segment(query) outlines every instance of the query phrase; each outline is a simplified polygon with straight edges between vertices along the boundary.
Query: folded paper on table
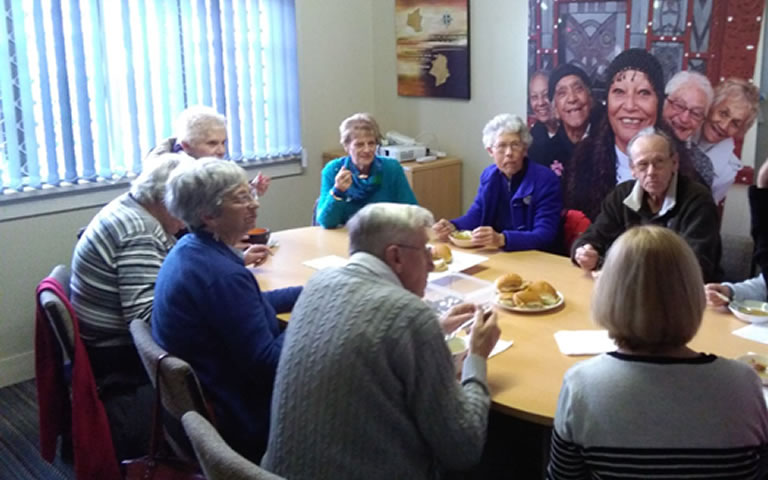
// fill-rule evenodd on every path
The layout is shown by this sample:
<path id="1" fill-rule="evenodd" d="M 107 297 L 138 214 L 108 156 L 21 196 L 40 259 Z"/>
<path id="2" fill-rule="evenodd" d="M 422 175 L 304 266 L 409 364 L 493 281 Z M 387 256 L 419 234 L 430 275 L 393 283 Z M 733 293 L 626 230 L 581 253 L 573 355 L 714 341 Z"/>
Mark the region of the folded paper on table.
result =
<path id="1" fill-rule="evenodd" d="M 573 331 L 565 330 L 555 332 L 554 336 L 561 353 L 568 355 L 594 355 L 613 351 L 617 348 L 613 340 L 609 338 L 607 330 L 577 330 Z"/>
<path id="2" fill-rule="evenodd" d="M 343 267 L 348 263 L 348 259 L 335 255 L 329 255 L 305 261 L 303 264 L 309 267 L 317 270 L 321 270 L 326 268 L 339 267 Z"/>
<path id="3" fill-rule="evenodd" d="M 488 257 L 454 250 L 452 252 L 452 262 L 447 264 L 447 270 L 440 272 L 430 272 L 428 278 L 430 281 L 455 272 L 460 272 L 482 263 L 488 260 Z"/>
<path id="4" fill-rule="evenodd" d="M 743 338 L 766 344 L 768 344 L 768 325 L 762 324 L 751 324 L 733 331 L 732 333 Z"/>
<path id="5" fill-rule="evenodd" d="M 514 340 L 505 340 L 499 339 L 489 355 L 488 359 L 504 351 L 514 344 Z"/>

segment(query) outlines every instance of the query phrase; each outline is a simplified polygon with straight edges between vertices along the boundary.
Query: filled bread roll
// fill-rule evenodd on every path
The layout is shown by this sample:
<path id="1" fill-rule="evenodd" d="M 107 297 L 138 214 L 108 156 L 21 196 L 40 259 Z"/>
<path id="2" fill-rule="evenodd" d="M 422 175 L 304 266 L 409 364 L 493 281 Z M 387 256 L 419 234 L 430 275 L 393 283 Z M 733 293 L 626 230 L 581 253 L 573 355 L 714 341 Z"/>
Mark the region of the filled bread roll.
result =
<path id="1" fill-rule="evenodd" d="M 514 304 L 518 307 L 529 308 L 543 308 L 543 303 L 541 297 L 535 292 L 528 288 L 518 292 L 513 295 L 513 300 Z"/>
<path id="2" fill-rule="evenodd" d="M 544 305 L 552 305 L 558 301 L 558 296 L 557 292 L 552 285 L 545 281 L 537 281 L 530 284 L 527 289 L 533 292 L 538 295 Z"/>
<path id="3" fill-rule="evenodd" d="M 433 261 L 438 259 L 442 259 L 446 264 L 452 262 L 452 253 L 450 248 L 445 244 L 438 244 L 432 246 L 432 255 Z"/>
<path id="4" fill-rule="evenodd" d="M 497 278 L 495 282 L 495 286 L 497 291 L 502 293 L 507 292 L 514 292 L 520 290 L 524 287 L 523 283 L 523 279 L 518 274 L 512 273 L 508 273 Z"/>
<path id="5" fill-rule="evenodd" d="M 433 271 L 438 272 L 447 271 L 448 267 L 445 261 L 441 258 L 438 258 L 433 260 L 434 267 Z"/>

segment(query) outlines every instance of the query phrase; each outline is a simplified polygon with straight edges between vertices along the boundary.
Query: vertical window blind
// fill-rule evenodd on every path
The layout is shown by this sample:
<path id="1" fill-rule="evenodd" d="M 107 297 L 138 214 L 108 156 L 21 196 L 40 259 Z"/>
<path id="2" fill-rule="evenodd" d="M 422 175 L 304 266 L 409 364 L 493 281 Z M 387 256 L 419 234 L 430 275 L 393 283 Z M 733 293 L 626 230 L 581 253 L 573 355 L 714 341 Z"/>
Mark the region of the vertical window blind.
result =
<path id="1" fill-rule="evenodd" d="M 211 106 L 227 116 L 229 157 L 236 161 L 272 162 L 301 156 L 294 0 L 0 0 L 0 129 L 0 191 L 7 193 L 79 183 L 116 179 L 140 173 L 143 157 L 160 141 L 173 135 L 173 120 L 186 107 L 199 104 Z"/>

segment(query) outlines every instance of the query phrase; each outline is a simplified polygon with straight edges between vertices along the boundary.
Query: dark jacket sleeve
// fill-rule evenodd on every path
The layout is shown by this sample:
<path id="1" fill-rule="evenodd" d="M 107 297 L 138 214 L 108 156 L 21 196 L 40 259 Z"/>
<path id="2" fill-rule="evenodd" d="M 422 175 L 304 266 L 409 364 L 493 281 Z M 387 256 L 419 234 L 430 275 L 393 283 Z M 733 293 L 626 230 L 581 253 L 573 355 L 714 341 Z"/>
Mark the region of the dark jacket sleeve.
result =
<path id="1" fill-rule="evenodd" d="M 721 272 L 720 268 L 721 246 L 719 227 L 719 217 L 716 207 L 709 191 L 697 185 L 697 192 L 687 201 L 683 210 L 679 213 L 680 217 L 676 230 L 687 242 L 694 252 L 701 266 L 704 282 L 716 282 L 720 280 Z M 694 184 L 689 184 L 690 189 Z"/>
<path id="2" fill-rule="evenodd" d="M 765 280 L 768 280 L 768 188 L 758 188 L 755 186 L 750 186 L 748 191 L 751 211 L 751 232 L 755 245 L 754 261 L 759 267 Z"/>
<path id="3" fill-rule="evenodd" d="M 602 204 L 600 212 L 595 220 L 579 238 L 572 244 L 571 256 L 572 262 L 576 263 L 574 258 L 576 249 L 584 245 L 589 244 L 597 251 L 600 256 L 599 264 L 600 266 L 607 251 L 611 245 L 626 228 L 623 211 L 624 207 L 623 200 L 628 193 L 627 189 L 617 187 L 606 197 Z"/>

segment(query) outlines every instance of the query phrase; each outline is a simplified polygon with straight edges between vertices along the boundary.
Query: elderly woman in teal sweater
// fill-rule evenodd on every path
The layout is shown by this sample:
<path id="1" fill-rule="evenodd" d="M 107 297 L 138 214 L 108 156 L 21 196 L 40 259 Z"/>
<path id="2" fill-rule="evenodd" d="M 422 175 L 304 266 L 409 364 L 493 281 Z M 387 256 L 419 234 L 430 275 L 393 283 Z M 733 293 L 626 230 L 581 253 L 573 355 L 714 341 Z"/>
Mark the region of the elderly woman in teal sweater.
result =
<path id="1" fill-rule="evenodd" d="M 315 222 L 327 229 L 343 226 L 360 208 L 370 203 L 387 202 L 417 204 L 415 196 L 399 163 L 393 159 L 379 156 L 375 154 L 381 136 L 378 125 L 372 116 L 366 113 L 357 113 L 344 120 L 340 127 L 340 141 L 348 155 L 331 161 L 323 168 L 321 192 L 316 205 Z"/>

